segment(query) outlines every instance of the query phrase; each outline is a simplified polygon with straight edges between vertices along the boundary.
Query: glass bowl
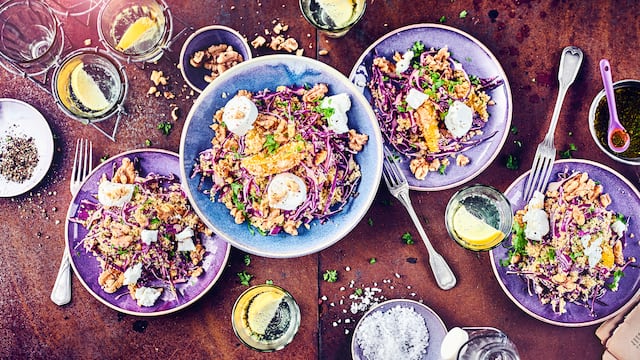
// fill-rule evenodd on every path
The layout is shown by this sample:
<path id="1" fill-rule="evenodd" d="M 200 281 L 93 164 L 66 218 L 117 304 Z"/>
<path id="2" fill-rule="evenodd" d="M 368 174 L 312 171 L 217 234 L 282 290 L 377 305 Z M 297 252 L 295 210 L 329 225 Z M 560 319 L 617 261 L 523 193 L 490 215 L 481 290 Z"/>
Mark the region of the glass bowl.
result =
<path id="1" fill-rule="evenodd" d="M 476 184 L 462 189 L 454 194 L 447 205 L 445 213 L 445 222 L 448 233 L 458 244 L 466 249 L 476 251 L 484 251 L 492 249 L 502 242 L 511 232 L 513 217 L 512 207 L 508 199 L 499 191 L 491 186 Z"/>

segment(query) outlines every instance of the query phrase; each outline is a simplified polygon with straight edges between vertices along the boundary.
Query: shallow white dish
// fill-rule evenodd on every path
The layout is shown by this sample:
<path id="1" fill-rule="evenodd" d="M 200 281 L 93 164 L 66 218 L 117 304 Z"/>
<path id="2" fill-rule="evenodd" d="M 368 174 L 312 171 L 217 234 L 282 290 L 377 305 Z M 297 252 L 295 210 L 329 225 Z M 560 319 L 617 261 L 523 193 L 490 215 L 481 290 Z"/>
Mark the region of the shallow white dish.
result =
<path id="1" fill-rule="evenodd" d="M 51 165 L 54 152 L 54 145 L 52 132 L 46 120 L 40 112 L 32 106 L 20 100 L 5 98 L 0 98 L 0 141 L 3 143 L 8 136 L 17 137 L 32 137 L 38 152 L 38 163 L 34 169 L 31 177 L 22 183 L 11 181 L 0 175 L 0 197 L 13 197 L 24 193 L 35 187 L 46 175 Z"/>

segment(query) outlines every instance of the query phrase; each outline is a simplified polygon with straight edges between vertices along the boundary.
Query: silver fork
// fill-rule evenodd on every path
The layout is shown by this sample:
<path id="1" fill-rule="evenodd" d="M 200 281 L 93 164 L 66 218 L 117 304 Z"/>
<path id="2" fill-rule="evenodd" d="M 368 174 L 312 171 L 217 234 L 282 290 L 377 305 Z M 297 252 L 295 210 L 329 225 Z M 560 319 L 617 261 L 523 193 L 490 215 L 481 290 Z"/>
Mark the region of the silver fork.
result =
<path id="1" fill-rule="evenodd" d="M 556 149 L 554 145 L 554 135 L 563 101 L 568 89 L 575 79 L 580 68 L 583 58 L 582 50 L 574 46 L 570 46 L 563 49 L 561 57 L 558 75 L 559 87 L 559 91 L 550 125 L 544 139 L 538 146 L 534 158 L 532 168 L 527 180 L 523 194 L 523 200 L 528 201 L 535 191 L 543 192 L 548 182 L 552 169 L 556 154 Z"/>
<path id="2" fill-rule="evenodd" d="M 423 241 L 428 251 L 429 257 L 429 263 L 437 283 L 440 288 L 446 290 L 453 288 L 456 284 L 457 280 L 451 269 L 445 260 L 433 247 L 413 208 L 409 194 L 409 189 L 408 182 L 391 152 L 390 152 L 385 145 L 384 150 L 383 173 L 384 180 L 391 194 L 398 199 L 407 210 Z"/>
<path id="3" fill-rule="evenodd" d="M 82 183 L 87 176 L 92 170 L 92 142 L 85 139 L 78 139 L 76 146 L 72 171 L 70 182 L 70 191 L 74 197 L 80 189 Z M 62 259 L 54 285 L 51 294 L 50 299 L 56 304 L 61 306 L 70 302 L 71 298 L 71 283 L 70 260 L 70 255 L 67 247 L 65 246 Z"/>

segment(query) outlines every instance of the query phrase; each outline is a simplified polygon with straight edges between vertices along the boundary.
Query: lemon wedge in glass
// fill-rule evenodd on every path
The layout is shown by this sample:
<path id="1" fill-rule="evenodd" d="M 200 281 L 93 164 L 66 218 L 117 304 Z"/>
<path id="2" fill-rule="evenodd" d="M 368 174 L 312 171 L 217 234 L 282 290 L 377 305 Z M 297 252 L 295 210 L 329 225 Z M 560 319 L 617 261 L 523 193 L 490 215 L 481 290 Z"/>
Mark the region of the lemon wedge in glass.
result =
<path id="1" fill-rule="evenodd" d="M 494 228 L 468 211 L 464 206 L 460 206 L 453 216 L 452 223 L 455 233 L 465 242 L 471 247 L 479 250 L 491 248 L 504 238 L 505 234 L 501 231 Z"/>
<path id="2" fill-rule="evenodd" d="M 71 89 L 74 95 L 83 106 L 93 111 L 101 111 L 110 107 L 111 103 L 108 101 L 96 82 L 84 69 L 84 63 L 80 62 L 73 70 L 71 74 Z"/>
<path id="3" fill-rule="evenodd" d="M 319 0 L 318 3 L 333 21 L 337 27 L 347 26 L 353 15 L 354 11 L 354 5 L 352 1 L 346 0 L 339 1 L 333 0 Z"/>
<path id="4" fill-rule="evenodd" d="M 268 326 L 275 315 L 283 298 L 283 295 L 276 292 L 267 291 L 259 294 L 252 301 L 249 307 L 247 317 L 248 324 L 251 330 L 257 334 L 264 335 Z"/>
<path id="5" fill-rule="evenodd" d="M 141 17 L 128 27 L 116 46 L 117 49 L 121 51 L 125 51 L 146 40 L 153 38 L 158 33 L 159 29 L 158 22 L 150 17 Z"/>

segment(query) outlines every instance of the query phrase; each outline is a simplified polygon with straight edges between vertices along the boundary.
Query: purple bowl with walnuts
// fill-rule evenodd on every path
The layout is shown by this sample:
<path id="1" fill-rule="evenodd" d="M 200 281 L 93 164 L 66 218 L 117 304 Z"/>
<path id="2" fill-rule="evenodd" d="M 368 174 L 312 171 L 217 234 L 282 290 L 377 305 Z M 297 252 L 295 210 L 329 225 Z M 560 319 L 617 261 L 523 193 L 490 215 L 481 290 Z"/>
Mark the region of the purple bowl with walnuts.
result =
<path id="1" fill-rule="evenodd" d="M 183 46 L 180 55 L 180 71 L 187 84 L 194 90 L 200 93 L 216 78 L 225 71 L 241 62 L 248 60 L 252 58 L 251 50 L 245 38 L 237 31 L 229 27 L 218 25 L 211 25 L 199 29 L 189 36 Z"/>

